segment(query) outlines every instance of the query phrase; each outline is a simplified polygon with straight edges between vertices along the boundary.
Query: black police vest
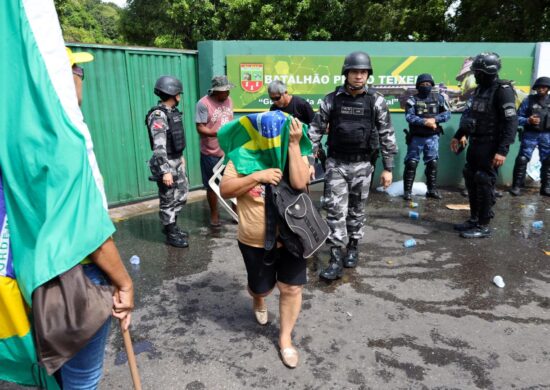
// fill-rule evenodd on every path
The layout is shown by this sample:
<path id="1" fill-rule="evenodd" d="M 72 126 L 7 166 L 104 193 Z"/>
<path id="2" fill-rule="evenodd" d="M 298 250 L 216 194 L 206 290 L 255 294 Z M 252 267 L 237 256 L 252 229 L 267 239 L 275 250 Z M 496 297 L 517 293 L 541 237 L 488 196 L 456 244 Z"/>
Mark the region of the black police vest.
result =
<path id="1" fill-rule="evenodd" d="M 430 93 L 425 99 L 420 98 L 417 96 L 413 96 L 414 102 L 415 115 L 422 118 L 435 118 L 439 113 L 439 103 L 438 94 L 434 93 Z M 431 128 L 421 125 L 413 124 L 409 124 L 411 135 L 416 136 L 421 136 L 425 137 L 440 133 L 440 127 L 435 131 Z"/>
<path id="2" fill-rule="evenodd" d="M 490 140 L 494 139 L 498 136 L 499 124 L 498 112 L 494 100 L 496 93 L 501 86 L 501 85 L 506 83 L 505 81 L 497 80 L 489 87 L 483 90 L 477 87 L 472 98 L 471 112 L 471 116 L 474 121 L 474 129 L 471 135 L 474 139 L 484 140 L 482 139 Z"/>
<path id="3" fill-rule="evenodd" d="M 149 128 L 149 118 L 152 112 L 156 110 L 161 110 L 167 117 L 168 123 L 168 127 L 166 135 L 166 149 L 168 158 L 172 159 L 181 157 L 182 153 L 185 148 L 186 144 L 183 122 L 183 116 L 181 112 L 175 108 L 172 110 L 168 110 L 164 105 L 159 105 L 150 109 L 145 118 L 145 122 L 148 132 L 151 150 L 154 150 L 154 142 L 152 133 Z"/>
<path id="4" fill-rule="evenodd" d="M 374 122 L 374 107 L 375 99 L 374 92 L 369 91 L 366 93 L 354 97 L 345 93 L 335 95 L 333 104 L 333 108 L 330 114 L 328 142 L 329 156 L 334 156 L 337 154 L 339 158 L 349 157 L 350 161 L 360 161 L 356 158 L 361 157 L 360 160 L 368 161 L 368 155 L 378 148 L 378 137 Z"/>
<path id="5" fill-rule="evenodd" d="M 538 115 L 540 119 L 540 123 L 537 125 L 526 124 L 524 127 L 525 131 L 550 132 L 550 97 L 547 95 L 541 103 L 536 95 L 528 95 L 528 107 L 526 113 L 528 118 L 533 115 Z"/>

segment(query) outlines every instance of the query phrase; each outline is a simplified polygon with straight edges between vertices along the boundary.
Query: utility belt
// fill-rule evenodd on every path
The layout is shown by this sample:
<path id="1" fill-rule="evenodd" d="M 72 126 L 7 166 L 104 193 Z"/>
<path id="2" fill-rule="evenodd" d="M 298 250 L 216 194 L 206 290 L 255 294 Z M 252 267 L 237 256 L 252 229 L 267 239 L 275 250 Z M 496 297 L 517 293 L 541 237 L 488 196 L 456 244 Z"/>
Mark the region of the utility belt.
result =
<path id="1" fill-rule="evenodd" d="M 341 153 L 329 150 L 329 154 L 328 152 L 329 157 L 333 158 L 347 162 L 359 162 L 370 161 L 371 157 L 371 153 L 364 152 L 362 153 Z"/>
<path id="2" fill-rule="evenodd" d="M 182 157 L 182 152 L 178 152 L 180 153 L 169 153 L 167 154 L 167 158 L 171 160 L 178 159 Z"/>

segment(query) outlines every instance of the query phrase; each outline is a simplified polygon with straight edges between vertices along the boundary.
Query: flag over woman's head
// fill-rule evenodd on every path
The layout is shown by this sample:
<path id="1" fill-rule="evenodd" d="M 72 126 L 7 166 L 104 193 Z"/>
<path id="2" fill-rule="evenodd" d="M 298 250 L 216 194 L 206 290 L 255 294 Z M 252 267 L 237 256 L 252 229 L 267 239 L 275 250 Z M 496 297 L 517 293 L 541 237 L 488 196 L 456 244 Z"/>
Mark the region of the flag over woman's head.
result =
<path id="1" fill-rule="evenodd" d="M 228 123 L 220 129 L 217 136 L 221 148 L 225 154 L 226 160 L 232 160 L 238 173 L 245 175 L 261 170 L 272 168 L 278 168 L 284 171 L 287 159 L 290 133 L 291 116 L 278 110 L 255 114 L 250 114 Z M 300 147 L 302 155 L 308 155 L 312 153 L 312 145 L 307 135 L 307 125 L 303 124 L 302 129 L 303 134 L 300 140 Z"/>

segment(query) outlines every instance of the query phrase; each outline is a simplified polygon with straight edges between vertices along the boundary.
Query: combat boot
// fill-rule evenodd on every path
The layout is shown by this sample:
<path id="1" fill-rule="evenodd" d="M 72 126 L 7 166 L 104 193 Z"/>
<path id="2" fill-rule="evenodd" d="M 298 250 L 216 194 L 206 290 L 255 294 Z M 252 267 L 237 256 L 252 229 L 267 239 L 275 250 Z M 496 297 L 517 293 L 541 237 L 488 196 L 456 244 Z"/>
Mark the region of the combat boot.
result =
<path id="1" fill-rule="evenodd" d="M 520 195 L 521 191 L 521 187 L 524 183 L 526 174 L 526 170 L 528 162 L 526 157 L 520 155 L 516 158 L 513 173 L 513 179 L 512 186 L 509 191 L 510 195 L 516 196 Z"/>
<path id="2" fill-rule="evenodd" d="M 550 158 L 547 158 L 543 163 L 541 169 L 541 181 L 540 194 L 544 196 L 550 196 Z"/>
<path id="3" fill-rule="evenodd" d="M 478 225 L 478 223 L 477 219 L 470 218 L 464 222 L 459 224 L 455 224 L 454 226 L 454 230 L 461 232 L 470 230 L 474 228 Z"/>
<path id="4" fill-rule="evenodd" d="M 182 237 L 186 239 L 188 238 L 188 232 L 187 232 L 183 230 L 176 224 L 175 227 L 176 232 Z M 166 226 L 163 226 L 162 233 L 167 234 L 167 230 Z"/>
<path id="5" fill-rule="evenodd" d="M 417 166 L 418 162 L 414 160 L 410 160 L 405 163 L 405 168 L 403 177 L 404 189 L 403 199 L 408 201 L 412 200 L 412 189 L 414 182 L 416 171 Z"/>
<path id="6" fill-rule="evenodd" d="M 184 248 L 188 247 L 188 242 L 186 238 L 181 235 L 178 231 L 176 223 L 172 223 L 164 227 L 166 238 L 165 242 L 169 245 L 180 248 Z"/>
<path id="7" fill-rule="evenodd" d="M 342 268 L 343 263 L 342 252 L 341 247 L 337 246 L 332 246 L 330 250 L 331 254 L 328 267 L 323 270 L 320 274 L 321 278 L 331 281 L 341 278 L 343 273 L 343 266 Z"/>
<path id="8" fill-rule="evenodd" d="M 436 180 L 437 180 L 437 160 L 430 160 L 426 165 L 425 173 L 426 177 L 427 185 L 427 189 L 426 197 L 430 198 L 439 199 L 443 199 L 437 188 Z"/>
<path id="9" fill-rule="evenodd" d="M 466 238 L 486 238 L 491 236 L 491 232 L 489 226 L 487 225 L 478 225 L 470 230 L 462 231 L 460 234 L 461 237 Z"/>
<path id="10" fill-rule="evenodd" d="M 359 254 L 358 251 L 358 240 L 356 239 L 350 239 L 347 246 L 347 252 L 345 258 L 344 256 L 343 265 L 346 268 L 354 268 L 357 266 Z"/>

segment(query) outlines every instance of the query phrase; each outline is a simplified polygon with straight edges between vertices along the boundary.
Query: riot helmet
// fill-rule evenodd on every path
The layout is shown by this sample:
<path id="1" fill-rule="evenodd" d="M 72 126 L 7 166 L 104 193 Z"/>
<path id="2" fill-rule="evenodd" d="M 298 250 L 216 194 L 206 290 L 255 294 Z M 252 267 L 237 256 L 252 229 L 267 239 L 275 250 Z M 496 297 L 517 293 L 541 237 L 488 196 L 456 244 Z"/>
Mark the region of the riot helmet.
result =
<path id="1" fill-rule="evenodd" d="M 539 87 L 546 87 L 550 88 L 550 77 L 544 77 L 544 76 L 536 79 L 535 83 L 533 85 L 532 89 L 534 90 L 538 88 Z"/>
<path id="2" fill-rule="evenodd" d="M 481 53 L 477 55 L 474 59 L 472 63 L 471 70 L 474 72 L 481 72 L 490 75 L 496 75 L 501 68 L 501 61 L 499 55 L 493 52 L 487 53 Z"/>
<path id="3" fill-rule="evenodd" d="M 435 86 L 435 83 L 431 74 L 429 74 L 426 73 L 418 75 L 416 82 L 416 87 L 418 88 L 419 85 L 424 82 L 430 82 L 430 83 L 432 87 Z"/>
<path id="4" fill-rule="evenodd" d="M 183 89 L 182 83 L 176 78 L 171 76 L 162 76 L 156 81 L 154 89 L 154 94 L 162 98 L 167 95 L 168 96 L 175 96 L 182 93 Z"/>
<path id="5" fill-rule="evenodd" d="M 364 69 L 368 70 L 370 76 L 373 72 L 370 56 L 366 53 L 361 51 L 357 51 L 349 54 L 345 57 L 344 63 L 342 67 L 342 74 L 345 75 L 352 69 L 356 69 L 360 70 Z"/>

